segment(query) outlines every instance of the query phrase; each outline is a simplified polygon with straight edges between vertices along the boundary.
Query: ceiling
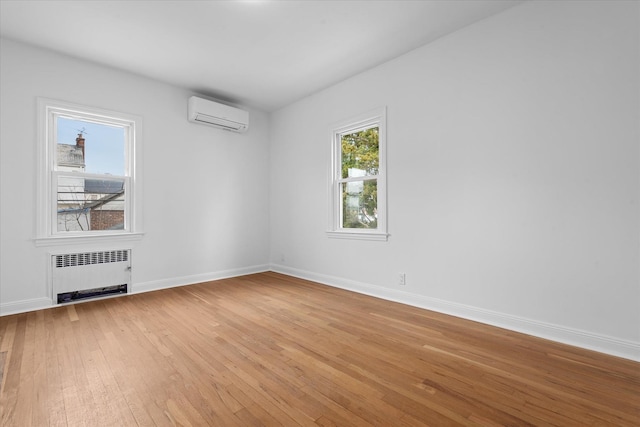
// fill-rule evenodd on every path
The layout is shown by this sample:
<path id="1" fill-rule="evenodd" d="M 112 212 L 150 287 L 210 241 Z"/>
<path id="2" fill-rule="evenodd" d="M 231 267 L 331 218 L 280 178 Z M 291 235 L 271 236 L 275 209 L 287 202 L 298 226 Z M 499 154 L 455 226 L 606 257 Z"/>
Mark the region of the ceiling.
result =
<path id="1" fill-rule="evenodd" d="M 211 97 L 268 111 L 273 111 L 468 25 L 519 4 L 519 0 L 306 1 L 134 1 L 68 1 L 0 0 L 0 36 L 39 46 L 162 81 Z"/>

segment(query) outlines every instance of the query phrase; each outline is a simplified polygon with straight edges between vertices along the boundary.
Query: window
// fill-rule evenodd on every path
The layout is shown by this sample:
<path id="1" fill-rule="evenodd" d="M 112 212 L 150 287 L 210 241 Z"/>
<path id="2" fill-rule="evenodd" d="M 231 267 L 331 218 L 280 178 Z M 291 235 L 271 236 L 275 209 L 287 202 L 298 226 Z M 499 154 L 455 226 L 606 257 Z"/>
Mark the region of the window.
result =
<path id="1" fill-rule="evenodd" d="M 37 244 L 57 244 L 64 240 L 76 243 L 89 240 L 140 235 L 141 227 L 141 212 L 136 196 L 140 187 L 139 161 L 141 150 L 139 138 L 141 120 L 136 116 L 39 98 L 40 129 L 38 143 L 39 160 L 38 217 Z"/>
<path id="2" fill-rule="evenodd" d="M 330 190 L 330 216 L 329 237 L 380 240 L 387 240 L 386 215 L 386 185 L 385 162 L 386 140 L 386 112 L 383 108 L 335 125 L 332 131 L 332 160 Z"/>

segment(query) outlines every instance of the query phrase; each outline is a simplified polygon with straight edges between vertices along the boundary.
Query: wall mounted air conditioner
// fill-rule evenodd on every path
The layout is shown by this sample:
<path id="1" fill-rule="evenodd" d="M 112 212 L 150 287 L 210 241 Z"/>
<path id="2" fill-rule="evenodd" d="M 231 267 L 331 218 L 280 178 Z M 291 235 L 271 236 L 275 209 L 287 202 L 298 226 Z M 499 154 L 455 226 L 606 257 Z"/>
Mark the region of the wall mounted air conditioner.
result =
<path id="1" fill-rule="evenodd" d="M 244 132 L 248 130 L 249 120 L 249 113 L 243 110 L 194 96 L 191 96 L 188 102 L 188 120 L 192 122 L 204 124 L 235 132 Z"/>

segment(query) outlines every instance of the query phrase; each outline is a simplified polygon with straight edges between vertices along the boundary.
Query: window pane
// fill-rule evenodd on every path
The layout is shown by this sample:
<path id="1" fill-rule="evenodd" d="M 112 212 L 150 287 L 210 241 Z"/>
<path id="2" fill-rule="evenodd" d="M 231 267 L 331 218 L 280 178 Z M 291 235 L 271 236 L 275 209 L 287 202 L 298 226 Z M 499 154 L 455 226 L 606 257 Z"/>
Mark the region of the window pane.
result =
<path id="1" fill-rule="evenodd" d="M 84 171 L 89 173 L 106 174 L 121 176 L 125 176 L 125 127 L 113 126 L 81 120 L 62 117 L 57 117 L 57 171 Z"/>
<path id="2" fill-rule="evenodd" d="M 108 230 L 124 230 L 125 185 L 123 180 L 92 179 L 67 175 L 58 177 L 57 186 L 57 231 L 85 231 Z"/>
<path id="3" fill-rule="evenodd" d="M 348 182 L 341 184 L 343 212 L 342 221 L 342 228 L 360 228 L 377 229 L 377 179 Z"/>
<path id="4" fill-rule="evenodd" d="M 341 154 L 342 178 L 377 175 L 379 167 L 379 134 L 378 127 L 375 127 L 352 133 L 342 135 L 341 140 Z"/>

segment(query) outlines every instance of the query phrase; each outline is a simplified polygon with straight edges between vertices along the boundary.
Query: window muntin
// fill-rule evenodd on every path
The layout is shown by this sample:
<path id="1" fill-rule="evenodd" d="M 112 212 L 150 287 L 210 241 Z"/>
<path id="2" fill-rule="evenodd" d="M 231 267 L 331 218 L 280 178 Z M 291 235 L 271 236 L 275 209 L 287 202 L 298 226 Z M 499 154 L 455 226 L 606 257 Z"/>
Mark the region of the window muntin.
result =
<path id="1" fill-rule="evenodd" d="M 332 149 L 331 208 L 329 237 L 335 237 L 378 239 L 386 239 L 386 192 L 385 169 L 386 129 L 386 111 L 382 109 L 342 123 L 332 130 Z"/>
<path id="2" fill-rule="evenodd" d="M 139 131 L 140 119 L 136 116 L 39 98 L 39 109 L 41 116 L 39 147 L 38 235 L 37 244 L 47 244 L 46 239 L 74 238 L 78 239 L 139 234 L 141 230 L 140 205 L 135 199 L 136 189 L 140 187 L 139 176 L 136 165 L 136 158 L 140 159 L 140 146 L 135 142 Z"/>

